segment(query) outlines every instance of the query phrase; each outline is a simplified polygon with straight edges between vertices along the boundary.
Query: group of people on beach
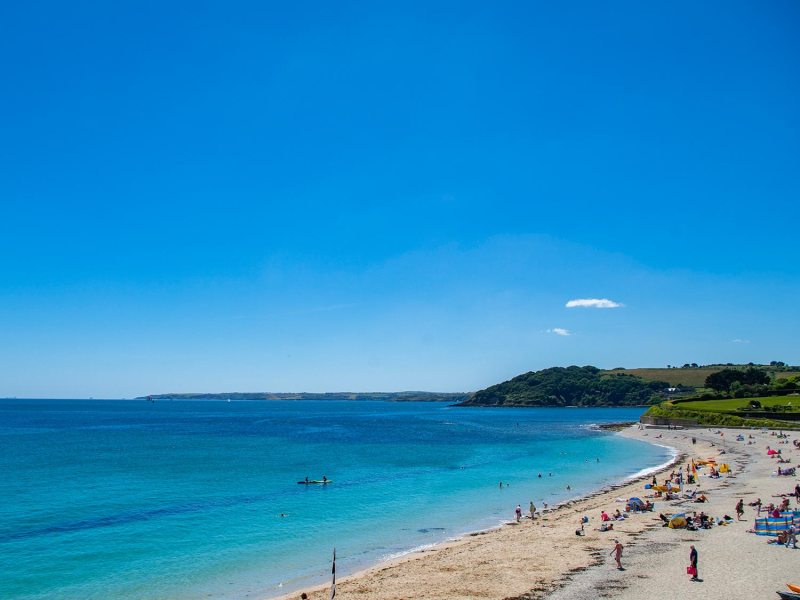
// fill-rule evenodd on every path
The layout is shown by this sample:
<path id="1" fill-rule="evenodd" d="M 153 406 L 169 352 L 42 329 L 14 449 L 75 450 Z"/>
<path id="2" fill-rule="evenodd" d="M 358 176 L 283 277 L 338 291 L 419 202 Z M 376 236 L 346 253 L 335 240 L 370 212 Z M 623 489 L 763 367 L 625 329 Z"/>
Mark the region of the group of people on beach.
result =
<path id="1" fill-rule="evenodd" d="M 636 505 L 636 511 L 654 510 L 654 505 L 649 498 L 672 502 L 708 503 L 709 498 L 706 492 L 698 488 L 688 492 L 684 486 L 699 485 L 701 475 L 713 480 L 732 475 L 732 470 L 729 464 L 711 459 L 705 460 L 691 459 L 684 465 L 677 466 L 660 484 L 655 475 L 648 487 L 652 492 L 644 505 Z M 683 528 L 692 531 L 706 530 L 722 525 L 730 525 L 743 519 L 746 508 L 744 499 L 740 498 L 734 506 L 735 520 L 726 514 L 721 517 L 712 517 L 704 511 L 683 512 L 678 515 L 658 514 L 664 527 Z M 759 517 L 764 510 L 769 517 L 777 518 L 791 510 L 791 499 L 795 500 L 800 511 L 800 483 L 796 483 L 791 493 L 785 494 L 779 503 L 762 504 L 761 498 L 746 504 L 754 509 Z M 614 531 L 614 521 L 624 521 L 633 511 L 629 502 L 624 513 L 618 508 L 614 512 L 601 511 L 599 527 L 593 530 L 600 532 Z M 689 548 L 689 559 L 686 571 L 691 581 L 700 582 L 698 566 L 699 560 L 698 550 L 693 543 Z M 796 549 L 798 528 L 791 523 L 786 530 L 779 533 L 776 540 L 770 541 Z M 611 554 L 618 570 L 623 570 L 622 559 L 624 546 L 619 539 L 614 539 Z M 790 463 L 781 450 L 767 448 L 778 463 Z M 583 516 L 575 531 L 576 536 L 584 536 L 589 517 Z M 751 434 L 746 437 L 740 434 L 735 441 L 755 444 L 755 437 Z M 791 444 L 788 436 L 782 433 L 775 434 L 781 444 Z M 778 466 L 778 475 L 794 474 L 794 469 Z M 532 521 L 536 519 L 536 506 L 530 501 L 529 513 Z M 522 519 L 522 507 L 518 504 L 515 511 L 517 523 Z M 719 455 L 726 455 L 726 450 L 710 443 Z M 692 436 L 691 441 L 693 446 L 697 445 L 697 436 Z M 800 449 L 800 441 L 794 440 L 794 446 Z M 724 432 L 716 431 L 717 435 L 724 436 Z"/>
<path id="2" fill-rule="evenodd" d="M 785 518 L 788 524 L 786 529 L 779 532 L 776 539 L 768 541 L 796 549 L 798 536 L 797 515 L 800 511 L 800 483 L 796 483 L 788 493 L 781 495 L 781 501 L 762 503 L 761 497 L 746 504 L 744 498 L 739 498 L 734 507 L 735 519 L 727 514 L 716 518 L 703 511 L 684 511 L 676 515 L 660 513 L 659 517 L 665 527 L 686 529 L 692 531 L 706 530 L 720 526 L 730 526 L 744 519 L 747 507 L 752 507 L 756 516 L 760 518 L 763 512 L 772 519 Z M 683 465 L 678 466 L 660 482 L 653 476 L 645 506 L 636 505 L 636 510 L 652 510 L 655 506 L 649 498 L 680 504 L 689 502 L 704 504 L 709 502 L 709 493 L 699 487 L 689 492 L 685 486 L 699 486 L 701 477 L 711 480 L 733 475 L 731 465 L 725 462 L 726 449 L 710 441 L 710 446 L 718 453 L 717 459 L 691 459 Z M 767 446 L 769 454 L 777 463 L 777 476 L 795 475 L 795 467 L 782 465 L 792 462 L 787 456 L 792 449 L 800 449 L 800 440 L 791 441 L 786 433 L 771 433 L 783 447 L 777 450 Z M 623 513 L 619 508 L 613 511 L 600 511 L 598 532 L 615 531 L 614 523 L 629 518 L 632 508 L 629 503 Z M 692 543 L 689 548 L 686 572 L 692 582 L 700 582 L 698 548 Z M 617 569 L 624 570 L 622 562 L 624 546 L 620 539 L 614 539 L 610 554 Z M 754 445 L 757 438 L 751 434 L 740 434 L 735 437 L 736 442 Z M 574 532 L 578 536 L 584 536 L 589 517 L 583 516 Z M 529 510 L 531 520 L 536 519 L 536 509 L 532 501 Z M 522 508 L 517 504 L 517 522 L 522 518 Z M 696 436 L 691 436 L 691 446 L 697 446 L 698 440 Z M 724 431 L 714 431 L 724 443 Z M 792 500 L 797 505 L 792 509 Z"/>

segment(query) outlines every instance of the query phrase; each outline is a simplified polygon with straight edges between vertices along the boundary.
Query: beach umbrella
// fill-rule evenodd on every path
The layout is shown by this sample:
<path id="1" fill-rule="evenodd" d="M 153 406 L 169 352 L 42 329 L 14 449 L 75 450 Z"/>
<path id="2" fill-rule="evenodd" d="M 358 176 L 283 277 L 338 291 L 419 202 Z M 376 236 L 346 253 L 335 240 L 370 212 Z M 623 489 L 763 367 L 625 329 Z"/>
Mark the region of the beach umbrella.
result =
<path id="1" fill-rule="evenodd" d="M 638 511 L 644 509 L 645 504 L 640 498 L 636 497 L 631 497 L 628 502 L 631 510 Z"/>
<path id="2" fill-rule="evenodd" d="M 668 524 L 668 527 L 674 529 L 681 528 L 685 528 L 687 524 L 686 518 L 684 513 L 673 515 Z"/>

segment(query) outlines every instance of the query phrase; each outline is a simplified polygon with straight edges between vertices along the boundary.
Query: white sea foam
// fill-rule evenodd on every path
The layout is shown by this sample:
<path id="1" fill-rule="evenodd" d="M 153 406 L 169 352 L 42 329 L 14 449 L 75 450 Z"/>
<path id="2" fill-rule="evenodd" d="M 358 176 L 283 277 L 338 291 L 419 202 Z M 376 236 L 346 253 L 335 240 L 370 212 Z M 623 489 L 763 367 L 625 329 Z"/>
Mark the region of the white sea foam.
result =
<path id="1" fill-rule="evenodd" d="M 409 549 L 388 554 L 381 557 L 382 561 L 389 561 L 394 560 L 413 553 L 422 551 L 430 549 L 440 545 L 441 542 L 437 543 L 430 543 L 417 546 Z"/>
<path id="2" fill-rule="evenodd" d="M 673 447 L 661 444 L 652 444 L 667 449 L 671 452 L 671 458 L 665 462 L 655 466 L 642 469 L 630 475 L 625 479 L 629 480 L 634 479 L 650 475 L 668 467 L 674 463 L 678 456 L 678 451 Z"/>

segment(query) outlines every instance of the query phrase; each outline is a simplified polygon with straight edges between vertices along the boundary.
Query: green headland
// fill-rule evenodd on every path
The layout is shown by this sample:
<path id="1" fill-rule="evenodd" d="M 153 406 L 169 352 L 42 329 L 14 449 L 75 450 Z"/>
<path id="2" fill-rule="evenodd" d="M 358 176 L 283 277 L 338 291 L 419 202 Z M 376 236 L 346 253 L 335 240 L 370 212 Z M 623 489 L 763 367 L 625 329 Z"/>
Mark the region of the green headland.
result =
<path id="1" fill-rule="evenodd" d="M 600 370 L 592 366 L 553 368 L 523 374 L 475 393 L 460 405 L 467 406 L 622 406 L 643 405 L 649 407 L 641 420 L 654 424 L 728 426 L 784 428 L 800 428 L 800 367 L 787 365 L 779 360 L 767 365 L 746 364 L 684 365 L 680 367 Z"/>
<path id="2" fill-rule="evenodd" d="M 521 374 L 509 380 L 472 393 L 396 392 L 273 393 L 265 392 L 193 393 L 158 394 L 147 397 L 154 400 L 183 400 L 194 399 L 217 400 L 377 400 L 400 401 L 447 401 L 459 406 L 490 407 L 588 407 L 649 406 L 641 420 L 655 424 L 800 428 L 800 366 L 790 366 L 779 360 L 768 364 L 723 364 L 699 365 L 694 363 L 662 368 L 628 368 L 602 369 L 592 366 L 555 367 Z"/>

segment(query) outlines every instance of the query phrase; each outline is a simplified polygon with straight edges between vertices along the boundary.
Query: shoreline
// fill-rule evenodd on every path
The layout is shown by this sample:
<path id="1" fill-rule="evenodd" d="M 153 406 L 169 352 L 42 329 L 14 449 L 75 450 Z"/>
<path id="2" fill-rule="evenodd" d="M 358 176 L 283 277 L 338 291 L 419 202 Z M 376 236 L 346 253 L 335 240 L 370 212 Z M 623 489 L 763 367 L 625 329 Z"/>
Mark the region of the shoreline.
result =
<path id="1" fill-rule="evenodd" d="M 708 477 L 708 468 L 700 468 L 694 489 L 707 495 L 708 501 L 699 505 L 690 499 L 656 500 L 654 512 L 633 514 L 623 521 L 614 521 L 614 532 L 597 531 L 599 510 L 621 509 L 626 497 L 649 497 L 642 484 L 650 474 L 614 483 L 575 500 L 567 500 L 535 521 L 513 522 L 487 532 L 471 534 L 355 573 L 337 581 L 337 595 L 358 600 L 442 599 L 542 600 L 595 600 L 599 597 L 634 600 L 662 595 L 666 589 L 676 597 L 701 600 L 718 597 L 741 600 L 763 597 L 786 587 L 787 583 L 800 584 L 797 566 L 800 553 L 770 543 L 751 532 L 757 513 L 749 504 L 759 497 L 764 503 L 775 502 L 800 483 L 800 475 L 776 477 L 777 460 L 766 454 L 766 446 L 778 447 L 791 466 L 800 467 L 800 449 L 776 437 L 776 431 L 749 430 L 741 441 L 735 438 L 744 432 L 728 428 L 669 430 L 628 428 L 618 434 L 673 448 L 679 453 L 659 474 L 667 473 L 677 463 L 713 458 L 730 465 L 731 472 L 716 478 Z M 664 528 L 658 513 L 675 514 L 703 511 L 715 518 L 736 514 L 733 507 L 742 498 L 745 503 L 743 519 L 701 530 Z M 692 582 L 686 574 L 690 544 L 696 544 L 700 554 L 700 579 Z M 609 554 L 616 539 L 624 545 L 623 569 L 618 570 Z M 328 600 L 328 584 L 305 590 L 311 600 Z M 584 535 L 576 538 L 576 526 L 583 515 L 591 516 Z M 299 598 L 300 590 L 281 599 Z M 758 565 L 744 570 L 742 565 Z"/>
<path id="2" fill-rule="evenodd" d="M 686 458 L 676 447 L 624 433 L 631 426 L 627 424 L 625 429 L 609 429 L 609 433 L 641 441 L 670 450 L 672 455 L 669 460 L 651 467 L 647 467 L 580 495 L 562 500 L 542 510 L 537 510 L 537 519 L 533 524 L 527 515 L 521 523 L 507 521 L 492 527 L 466 532 L 445 540 L 409 549 L 337 579 L 337 594 L 358 597 L 363 593 L 365 598 L 388 598 L 423 597 L 437 598 L 462 597 L 457 594 L 439 593 L 430 596 L 419 590 L 398 595 L 385 594 L 378 590 L 370 589 L 370 581 L 382 579 L 388 571 L 391 578 L 402 577 L 406 574 L 395 574 L 390 572 L 412 570 L 416 562 L 434 559 L 441 553 L 469 546 L 479 540 L 493 542 L 493 536 L 498 537 L 505 531 L 517 529 L 522 525 L 546 528 L 551 528 L 553 523 L 564 519 L 570 511 L 575 512 L 576 505 L 606 500 L 608 496 L 615 495 L 619 490 L 640 484 L 654 475 L 662 474 Z M 275 596 L 262 596 L 263 600 L 288 600 L 299 597 L 302 592 L 306 593 L 309 599 L 326 599 L 331 583 L 324 583 Z M 509 596 L 505 593 L 497 598 L 517 598 L 521 600 L 534 597 L 529 595 Z M 560 578 L 569 578 L 571 570 L 560 574 Z M 550 584 L 551 591 L 559 588 L 553 580 Z"/>

